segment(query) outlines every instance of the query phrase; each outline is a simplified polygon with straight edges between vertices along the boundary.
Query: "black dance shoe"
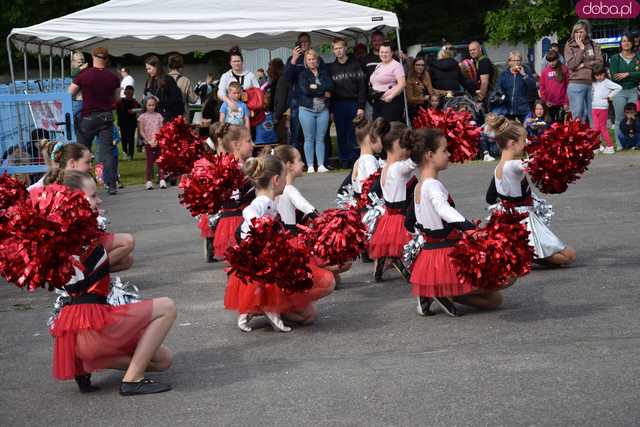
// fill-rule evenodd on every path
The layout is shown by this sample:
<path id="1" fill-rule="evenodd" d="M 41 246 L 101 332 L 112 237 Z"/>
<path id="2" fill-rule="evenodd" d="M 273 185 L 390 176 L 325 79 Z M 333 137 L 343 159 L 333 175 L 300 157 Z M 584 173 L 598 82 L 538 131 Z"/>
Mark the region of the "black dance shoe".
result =
<path id="1" fill-rule="evenodd" d="M 418 297 L 417 308 L 416 307 L 417 313 L 421 316 L 432 316 L 436 314 L 430 310 L 430 307 L 433 301 L 433 299 L 432 298 L 424 297 Z"/>
<path id="2" fill-rule="evenodd" d="M 380 282 L 384 279 L 382 277 L 384 272 L 386 260 L 387 259 L 383 257 L 376 260 L 375 268 L 374 273 L 374 279 L 376 282 Z"/>
<path id="3" fill-rule="evenodd" d="M 214 253 L 213 242 L 213 238 L 206 238 L 204 242 L 205 258 L 207 263 L 213 263 L 217 261 L 215 258 Z"/>
<path id="4" fill-rule="evenodd" d="M 369 257 L 367 252 L 365 251 L 361 253 L 361 259 L 363 263 L 372 263 L 375 261 Z"/>
<path id="5" fill-rule="evenodd" d="M 433 299 L 433 301 L 440 306 L 441 309 L 448 315 L 452 317 L 459 317 L 460 315 L 457 311 L 456 307 L 450 299 L 445 297 L 438 297 Z"/>
<path id="6" fill-rule="evenodd" d="M 400 259 L 394 259 L 392 262 L 393 267 L 400 273 L 405 280 L 409 283 L 409 282 L 411 275 L 410 271 L 406 268 Z"/>
<path id="7" fill-rule="evenodd" d="M 120 387 L 119 393 L 123 396 L 129 396 L 160 393 L 168 391 L 172 389 L 170 385 L 161 383 L 154 382 L 153 380 L 145 378 L 138 382 L 126 382 L 122 381 Z"/>
<path id="8" fill-rule="evenodd" d="M 91 384 L 91 374 L 81 375 L 75 376 L 75 380 L 79 388 L 80 392 L 84 393 L 88 393 L 96 391 L 100 389 L 100 388 Z"/>

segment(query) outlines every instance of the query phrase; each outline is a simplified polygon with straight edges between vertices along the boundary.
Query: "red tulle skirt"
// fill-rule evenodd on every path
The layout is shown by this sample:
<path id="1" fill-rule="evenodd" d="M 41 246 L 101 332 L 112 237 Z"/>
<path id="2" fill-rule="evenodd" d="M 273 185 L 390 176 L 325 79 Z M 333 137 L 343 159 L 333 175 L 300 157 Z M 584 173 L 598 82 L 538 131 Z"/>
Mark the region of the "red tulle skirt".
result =
<path id="1" fill-rule="evenodd" d="M 410 280 L 412 287 L 413 296 L 432 297 L 451 297 L 463 295 L 478 291 L 478 289 L 468 284 L 461 284 L 458 279 L 457 274 L 457 268 L 452 262 L 449 254 L 453 251 L 454 246 L 435 249 L 422 249 L 418 255 L 413 265 Z"/>
<path id="2" fill-rule="evenodd" d="M 226 250 L 237 243 L 236 236 L 236 231 L 243 221 L 243 218 L 240 213 L 238 216 L 228 216 L 220 218 L 216 226 L 215 231 L 213 244 L 215 257 L 219 259 L 223 259 L 225 255 Z"/>
<path id="3" fill-rule="evenodd" d="M 114 233 L 104 232 L 103 232 L 100 237 L 100 244 L 104 247 L 108 254 L 113 248 L 114 240 Z"/>
<path id="4" fill-rule="evenodd" d="M 151 320 L 153 305 L 152 300 L 145 300 L 138 303 L 113 306 L 102 304 L 82 304 L 64 306 L 50 331 L 54 338 L 53 359 L 53 376 L 61 380 L 72 379 L 76 376 L 113 366 L 113 362 L 119 358 L 132 356 L 139 340 Z"/>
<path id="5" fill-rule="evenodd" d="M 377 259 L 385 257 L 401 258 L 403 254 L 404 246 L 409 242 L 411 238 L 404 226 L 405 217 L 402 213 L 390 212 L 387 210 L 379 220 L 374 232 L 369 243 L 369 257 L 373 259 Z"/>
<path id="6" fill-rule="evenodd" d="M 282 314 L 305 311 L 311 303 L 331 293 L 335 285 L 335 279 L 333 273 L 318 266 L 312 261 L 309 265 L 313 276 L 313 287 L 306 292 L 286 294 L 274 285 L 260 285 L 253 282 L 244 283 L 233 273 L 229 275 L 224 301 L 225 308 L 243 314 L 261 314 L 266 311 Z"/>
<path id="7" fill-rule="evenodd" d="M 201 214 L 200 217 L 198 221 L 198 228 L 200 229 L 201 233 L 201 238 L 204 239 L 209 238 L 213 238 L 214 236 L 214 230 L 211 230 L 210 226 L 209 225 L 209 215 L 205 214 Z"/>

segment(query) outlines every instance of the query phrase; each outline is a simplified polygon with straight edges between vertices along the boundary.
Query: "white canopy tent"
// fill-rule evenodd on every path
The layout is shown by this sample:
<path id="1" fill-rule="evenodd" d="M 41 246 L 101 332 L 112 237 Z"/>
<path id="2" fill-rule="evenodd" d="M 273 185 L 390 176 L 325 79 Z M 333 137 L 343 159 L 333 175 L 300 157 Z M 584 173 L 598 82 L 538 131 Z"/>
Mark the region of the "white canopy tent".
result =
<path id="1" fill-rule="evenodd" d="M 399 22 L 394 13 L 336 0 L 311 1 L 305 0 L 112 0 L 99 5 L 29 27 L 13 29 L 7 38 L 7 49 L 10 53 L 12 43 L 19 49 L 39 54 L 45 52 L 50 55 L 61 55 L 76 50 L 88 52 L 97 45 L 106 47 L 112 55 L 157 53 L 225 50 L 234 45 L 247 49 L 284 47 L 293 45 L 299 32 L 310 32 L 315 44 L 328 41 L 337 35 L 356 40 L 372 29 L 395 30 L 398 34 Z M 10 64 L 10 71 L 14 82 L 13 64 Z"/>

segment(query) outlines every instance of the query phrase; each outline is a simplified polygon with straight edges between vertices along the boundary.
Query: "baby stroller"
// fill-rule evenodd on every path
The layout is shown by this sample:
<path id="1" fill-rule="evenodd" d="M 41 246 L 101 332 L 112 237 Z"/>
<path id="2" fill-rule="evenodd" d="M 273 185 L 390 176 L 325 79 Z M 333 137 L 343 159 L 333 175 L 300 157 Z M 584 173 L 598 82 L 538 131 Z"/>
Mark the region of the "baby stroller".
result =
<path id="1" fill-rule="evenodd" d="M 461 110 L 463 108 L 470 112 L 473 116 L 473 118 L 477 126 L 481 126 L 484 122 L 484 115 L 480 106 L 470 95 L 465 92 L 456 92 L 453 97 L 445 97 L 443 100 L 443 109 L 451 108 L 457 111 Z"/>

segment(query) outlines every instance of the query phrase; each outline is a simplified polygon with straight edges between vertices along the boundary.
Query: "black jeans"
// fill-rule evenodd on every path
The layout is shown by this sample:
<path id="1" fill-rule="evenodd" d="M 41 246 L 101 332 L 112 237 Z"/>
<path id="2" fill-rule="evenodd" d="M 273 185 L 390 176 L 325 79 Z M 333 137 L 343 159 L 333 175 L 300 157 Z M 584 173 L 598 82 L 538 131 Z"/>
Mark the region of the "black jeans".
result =
<path id="1" fill-rule="evenodd" d="M 98 136 L 98 143 L 96 153 L 97 161 L 103 163 L 103 174 L 105 185 L 112 189 L 116 189 L 116 175 L 113 152 L 113 116 L 111 112 L 94 112 L 82 118 L 78 133 L 78 142 L 86 146 L 90 149 L 93 139 Z"/>
<path id="2" fill-rule="evenodd" d="M 135 150 L 135 135 L 136 127 L 121 126 L 120 129 L 122 144 L 123 151 L 128 155 L 130 159 L 133 159 Z"/>
<path id="3" fill-rule="evenodd" d="M 373 119 L 381 117 L 387 121 L 403 121 L 404 105 L 404 98 L 403 94 L 399 94 L 389 103 L 385 102 L 381 100 L 377 100 L 373 105 Z"/>

